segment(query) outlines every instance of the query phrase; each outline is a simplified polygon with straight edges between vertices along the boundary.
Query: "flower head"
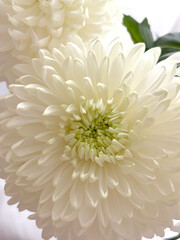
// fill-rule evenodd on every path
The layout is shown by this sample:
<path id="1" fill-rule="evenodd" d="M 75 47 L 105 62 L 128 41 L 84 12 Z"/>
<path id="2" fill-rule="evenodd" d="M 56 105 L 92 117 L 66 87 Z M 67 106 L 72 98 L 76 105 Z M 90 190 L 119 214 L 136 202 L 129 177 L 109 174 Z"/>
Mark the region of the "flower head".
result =
<path id="1" fill-rule="evenodd" d="M 1 139 L 1 176 L 6 179 L 5 193 L 11 197 L 10 204 L 18 203 L 19 210 L 27 209 L 35 213 L 30 217 L 36 220 L 38 226 L 43 229 L 43 238 L 48 239 L 52 236 L 62 239 L 76 240 L 124 240 L 141 239 L 142 236 L 151 237 L 155 234 L 163 236 L 164 228 L 172 226 L 172 219 L 176 217 L 174 210 L 179 202 L 179 169 L 180 165 L 179 156 L 180 124 L 179 79 L 176 64 L 180 55 L 175 55 L 167 60 L 157 64 L 160 51 L 157 47 L 144 53 L 144 44 L 135 45 L 125 53 L 119 40 L 114 40 L 107 49 L 99 39 L 87 48 L 80 40 L 75 42 L 70 42 L 51 52 L 40 50 L 40 58 L 32 60 L 32 65 L 16 66 L 25 74 L 18 79 L 16 84 L 10 86 L 11 94 L 1 100 L 1 104 L 5 109 L 1 111 L 0 120 L 2 134 Z"/>
<path id="2" fill-rule="evenodd" d="M 31 51 L 36 51 L 37 47 L 51 49 L 59 46 L 61 42 L 66 42 L 73 34 L 77 34 L 82 37 L 84 41 L 88 41 L 97 35 L 102 33 L 103 29 L 110 25 L 113 17 L 107 7 L 111 1 L 111 9 L 115 8 L 115 0 L 99 0 L 95 1 L 89 0 L 40 0 L 34 0 L 26 2 L 15 0 L 16 1 L 8 0 L 6 3 L 4 0 L 4 5 L 10 8 L 8 12 L 9 16 L 9 21 L 12 25 L 10 31 L 10 35 L 15 41 L 16 47 L 20 50 L 26 50 L 32 46 Z"/>
<path id="3" fill-rule="evenodd" d="M 113 34 L 117 34 L 117 21 L 118 23 L 118 29 L 121 29 L 122 35 L 129 39 L 128 35 L 121 26 L 122 14 L 121 9 L 117 10 L 117 5 L 116 0 L 65 0 L 34 0 L 30 1 L 8 0 L 0 0 L 0 15 L 1 25 L 0 32 L 1 36 L 0 45 L 0 59 L 8 59 L 3 61 L 3 66 L 7 69 L 11 68 L 11 73 L 14 63 L 31 61 L 31 58 L 38 57 L 38 53 L 40 48 L 49 49 L 58 48 L 61 43 L 66 43 L 78 35 L 82 38 L 84 42 L 88 42 L 94 38 L 109 31 Z M 14 82 L 12 77 L 7 80 L 9 82 Z"/>

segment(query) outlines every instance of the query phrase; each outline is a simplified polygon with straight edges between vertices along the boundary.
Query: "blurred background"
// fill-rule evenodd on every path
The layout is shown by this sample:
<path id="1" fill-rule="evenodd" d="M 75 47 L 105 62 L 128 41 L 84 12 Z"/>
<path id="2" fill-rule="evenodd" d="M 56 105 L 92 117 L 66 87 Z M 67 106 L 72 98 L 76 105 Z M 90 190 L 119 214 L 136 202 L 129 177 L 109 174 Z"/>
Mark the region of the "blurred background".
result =
<path id="1" fill-rule="evenodd" d="M 146 16 L 150 24 L 152 32 L 154 33 L 154 37 L 161 36 L 169 32 L 175 32 L 180 31 L 180 0 L 173 0 L 169 1 L 159 0 L 153 0 L 149 1 L 145 0 L 123 0 L 123 9 L 124 13 L 133 17 L 138 21 L 142 21 Z M 8 206 L 7 202 L 9 198 L 4 195 L 4 181 L 0 179 L 0 240 L 41 240 L 41 231 L 36 227 L 35 222 L 27 219 L 28 215 L 29 215 L 28 211 L 19 213 L 16 206 Z M 5 83 L 0 83 L 0 96 L 8 93 Z M 167 229 L 165 237 L 175 236 L 177 234 Z M 163 239 L 158 237 L 154 237 L 153 240 L 158 240 Z M 121 0 L 118 1 L 122 4 Z M 52 240 L 56 238 L 52 238 Z M 145 238 L 142 239 L 145 240 Z"/>

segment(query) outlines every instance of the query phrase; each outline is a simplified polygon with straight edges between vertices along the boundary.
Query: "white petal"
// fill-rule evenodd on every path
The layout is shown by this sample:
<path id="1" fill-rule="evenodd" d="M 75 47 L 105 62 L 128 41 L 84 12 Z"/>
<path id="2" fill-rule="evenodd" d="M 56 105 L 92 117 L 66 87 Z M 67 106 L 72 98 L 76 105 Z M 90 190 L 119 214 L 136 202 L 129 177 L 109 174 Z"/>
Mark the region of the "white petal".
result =
<path id="1" fill-rule="evenodd" d="M 79 219 L 81 226 L 86 228 L 91 226 L 93 223 L 96 217 L 97 211 L 97 209 L 95 208 L 91 208 L 93 207 L 87 206 L 84 202 L 80 209 L 79 214 Z"/>

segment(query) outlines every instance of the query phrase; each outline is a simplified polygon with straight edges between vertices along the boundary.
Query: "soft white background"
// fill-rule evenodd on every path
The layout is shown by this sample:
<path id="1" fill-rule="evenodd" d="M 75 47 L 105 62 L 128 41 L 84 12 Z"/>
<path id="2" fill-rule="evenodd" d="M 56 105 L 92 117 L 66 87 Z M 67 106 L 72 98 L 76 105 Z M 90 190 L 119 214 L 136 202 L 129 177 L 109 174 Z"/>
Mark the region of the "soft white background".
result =
<path id="1" fill-rule="evenodd" d="M 172 1 L 164 0 L 153 0 L 149 1 L 145 0 L 124 0 L 124 6 L 126 14 L 128 14 L 134 17 L 139 21 L 142 21 L 144 17 L 147 17 L 150 23 L 152 31 L 153 31 L 155 36 L 160 36 L 167 33 L 171 31 L 180 31 L 180 0 L 170 0 Z M 27 219 L 28 212 L 19 213 L 16 206 L 8 206 L 7 203 L 8 197 L 5 196 L 3 188 L 4 184 L 3 180 L 0 180 L 0 240 L 41 240 L 41 230 L 37 229 L 34 222 Z M 7 93 L 4 83 L 0 83 L 0 95 L 3 95 Z M 170 232 L 168 229 L 166 232 L 166 237 L 174 236 L 177 233 Z M 155 237 L 152 239 L 157 240 L 162 239 L 158 237 Z M 93 240 L 98 240 L 97 238 Z M 121 2 L 121 0 L 118 1 Z"/>

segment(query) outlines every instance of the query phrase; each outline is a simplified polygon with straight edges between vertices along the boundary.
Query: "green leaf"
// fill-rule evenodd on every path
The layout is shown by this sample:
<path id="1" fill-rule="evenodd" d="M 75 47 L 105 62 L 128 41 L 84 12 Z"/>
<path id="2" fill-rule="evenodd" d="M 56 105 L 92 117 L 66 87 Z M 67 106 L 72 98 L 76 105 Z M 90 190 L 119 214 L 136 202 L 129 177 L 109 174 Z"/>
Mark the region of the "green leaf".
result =
<path id="1" fill-rule="evenodd" d="M 159 62 L 166 59 L 167 58 L 171 56 L 174 52 L 171 53 L 163 54 L 162 53 L 159 59 Z"/>
<path id="2" fill-rule="evenodd" d="M 169 57 L 173 54 L 179 51 L 180 50 L 178 50 L 171 48 L 162 48 L 161 57 L 160 55 L 159 61 L 165 60 L 165 59 Z"/>
<path id="3" fill-rule="evenodd" d="M 147 50 L 148 49 L 152 48 L 154 42 L 152 33 L 150 27 L 149 23 L 148 22 L 147 18 L 146 17 L 140 25 L 139 23 L 139 30 L 142 37 L 143 38 L 146 45 Z"/>
<path id="4" fill-rule="evenodd" d="M 139 23 L 134 19 L 130 16 L 126 15 L 124 15 L 123 23 L 124 25 L 127 29 L 134 43 L 144 42 L 146 46 L 146 50 L 147 50 L 153 47 L 159 47 L 163 50 L 162 51 L 159 61 L 161 61 L 172 55 L 174 53 L 180 51 L 180 32 L 174 33 L 169 33 L 161 37 L 160 37 L 155 41 L 153 40 L 153 36 L 147 18 L 146 18 L 140 23 Z"/>
<path id="5" fill-rule="evenodd" d="M 171 48 L 162 48 L 162 54 L 173 53 L 179 51 L 177 49 Z"/>
<path id="6" fill-rule="evenodd" d="M 146 46 L 146 49 L 148 49 L 152 47 L 153 45 L 153 36 L 147 18 L 144 19 L 142 23 L 139 23 L 134 19 L 130 16 L 126 15 L 124 15 L 123 22 L 124 25 L 127 29 L 130 34 L 131 37 L 134 43 L 144 42 Z"/>
<path id="7" fill-rule="evenodd" d="M 153 46 L 156 47 L 161 47 L 162 51 L 159 61 L 165 60 L 166 58 L 170 56 L 174 53 L 180 51 L 180 33 L 178 32 L 176 33 L 169 33 L 161 37 L 160 37 L 154 42 Z"/>
<path id="8" fill-rule="evenodd" d="M 126 15 L 124 15 L 123 21 L 124 27 L 125 25 L 127 29 L 130 34 L 132 39 L 134 43 L 144 42 L 144 40 L 140 34 L 138 25 L 140 24 L 134 19 L 130 16 Z"/>
<path id="9" fill-rule="evenodd" d="M 178 50 L 180 50 L 180 33 L 178 32 L 174 33 L 169 33 L 163 36 L 158 38 L 154 43 L 153 46 L 158 46 L 162 48 L 170 48 Z"/>

